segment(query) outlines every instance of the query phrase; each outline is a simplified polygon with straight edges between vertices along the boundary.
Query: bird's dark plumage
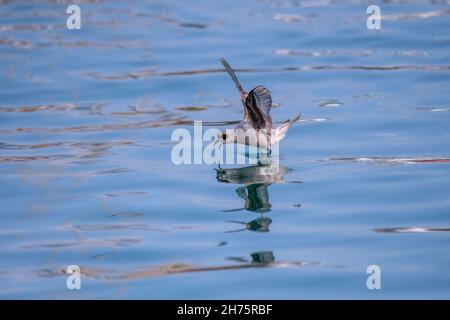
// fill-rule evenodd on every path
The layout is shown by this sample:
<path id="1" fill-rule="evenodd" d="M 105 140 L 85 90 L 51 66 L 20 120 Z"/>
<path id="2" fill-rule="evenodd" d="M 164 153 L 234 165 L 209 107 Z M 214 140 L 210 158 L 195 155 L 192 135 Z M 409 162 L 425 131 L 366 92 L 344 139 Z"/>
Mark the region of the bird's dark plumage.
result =
<path id="1" fill-rule="evenodd" d="M 271 129 L 272 125 L 272 120 L 270 114 L 272 103 L 271 95 L 269 90 L 263 86 L 258 86 L 256 87 L 248 93 L 243 89 L 232 68 L 228 62 L 223 58 L 219 59 L 223 65 L 235 84 L 239 92 L 244 108 L 244 119 L 240 127 L 246 128 L 246 123 L 250 122 L 253 128 L 260 129 Z"/>
<path id="2" fill-rule="evenodd" d="M 269 90 L 262 86 L 258 86 L 249 92 L 245 102 L 245 107 L 248 111 L 248 115 L 251 121 L 255 128 L 260 129 L 268 129 L 272 127 L 272 122 L 270 114 L 269 115 L 272 102 Z"/>
<path id="3" fill-rule="evenodd" d="M 265 114 L 265 115 L 269 116 L 272 104 L 272 100 L 270 91 L 266 88 L 265 87 L 260 85 L 256 87 L 249 93 L 254 95 L 257 103 L 258 108 L 262 110 Z"/>

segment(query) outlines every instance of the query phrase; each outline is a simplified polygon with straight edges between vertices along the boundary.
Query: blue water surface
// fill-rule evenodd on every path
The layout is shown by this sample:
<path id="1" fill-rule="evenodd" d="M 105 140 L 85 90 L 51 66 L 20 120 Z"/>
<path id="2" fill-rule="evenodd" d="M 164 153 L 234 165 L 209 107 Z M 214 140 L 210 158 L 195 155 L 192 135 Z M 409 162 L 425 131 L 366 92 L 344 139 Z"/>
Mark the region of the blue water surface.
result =
<path id="1" fill-rule="evenodd" d="M 450 18 L 450 7 L 446 1 L 337 1 L 325 0 L 195 1 L 84 1 L 78 4 L 81 10 L 81 30 L 68 30 L 66 8 L 73 2 L 15 1 L 0 4 L 0 299 L 250 299 L 353 298 L 372 299 L 411 298 L 450 298 Z M 238 93 L 217 59 L 227 57 L 246 90 L 261 84 L 272 90 L 274 122 L 278 123 L 303 112 L 302 120 L 294 125 L 280 145 L 279 167 L 268 173 L 255 166 L 225 167 L 218 171 L 216 165 L 175 165 L 171 160 L 171 132 L 182 127 L 192 132 L 192 121 L 201 120 L 209 128 L 226 129 L 243 117 Z M 367 5 L 379 4 L 382 16 L 380 31 L 366 28 Z M 66 269 L 70 264 L 81 267 L 81 290 L 66 289 Z M 368 290 L 366 269 L 373 264 L 381 269 L 381 289 Z"/>

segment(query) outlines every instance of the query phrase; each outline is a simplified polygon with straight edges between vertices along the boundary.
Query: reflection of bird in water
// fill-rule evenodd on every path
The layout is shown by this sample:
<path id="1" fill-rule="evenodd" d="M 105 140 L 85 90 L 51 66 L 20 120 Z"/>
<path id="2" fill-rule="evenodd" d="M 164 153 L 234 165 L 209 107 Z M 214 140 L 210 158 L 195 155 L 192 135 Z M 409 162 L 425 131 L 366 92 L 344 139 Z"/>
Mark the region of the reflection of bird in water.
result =
<path id="1" fill-rule="evenodd" d="M 223 182 L 237 184 L 243 184 L 248 185 L 258 183 L 266 183 L 270 184 L 274 182 L 280 182 L 284 180 L 284 175 L 290 171 L 288 168 L 280 166 L 272 163 L 268 165 L 258 165 L 239 168 L 231 168 L 227 169 L 221 168 L 216 169 L 216 177 L 218 181 Z"/>
<path id="2" fill-rule="evenodd" d="M 268 186 L 270 186 L 272 182 L 282 181 L 289 169 L 285 167 L 281 167 L 277 165 L 272 164 L 265 166 L 252 166 L 240 168 L 224 169 L 220 168 L 216 170 L 216 177 L 218 181 L 222 182 L 240 184 L 244 184 L 244 186 L 238 187 L 236 190 L 237 195 L 241 198 L 245 200 L 244 207 L 239 209 L 225 210 L 227 212 L 246 210 L 263 213 L 271 210 L 271 206 L 269 199 Z"/>
<path id="3" fill-rule="evenodd" d="M 245 203 L 243 208 L 227 210 L 224 210 L 224 212 L 233 212 L 237 211 L 246 210 L 258 212 L 262 213 L 270 211 L 271 205 L 269 202 L 269 196 L 267 188 L 271 183 L 257 183 L 255 184 L 251 184 L 247 186 L 243 186 L 236 189 L 236 192 L 240 198 L 244 199 Z"/>
<path id="4" fill-rule="evenodd" d="M 238 230 L 227 231 L 227 233 L 237 232 L 242 231 L 248 230 L 258 232 L 268 232 L 269 230 L 269 226 L 272 222 L 273 221 L 269 218 L 265 217 L 262 216 L 247 223 L 246 222 L 236 221 L 229 221 L 231 222 L 240 224 L 245 225 L 245 228 L 237 229 Z"/>
<path id="5" fill-rule="evenodd" d="M 275 260 L 275 258 L 272 251 L 264 251 L 260 252 L 256 252 L 251 254 L 253 263 L 259 263 L 266 264 L 273 263 Z"/>
<path id="6" fill-rule="evenodd" d="M 272 99 L 269 90 L 263 86 L 258 86 L 247 93 L 242 87 L 229 63 L 223 58 L 219 59 L 231 77 L 235 84 L 239 92 L 242 103 L 244 107 L 244 119 L 232 130 L 226 130 L 219 135 L 218 140 L 222 143 L 239 143 L 262 148 L 266 147 L 269 153 L 273 145 L 282 140 L 293 123 L 300 119 L 300 114 L 291 120 L 289 120 L 276 128 L 272 128 L 272 120 L 270 115 L 270 111 L 272 106 Z"/>
<path id="7" fill-rule="evenodd" d="M 283 181 L 285 175 L 290 169 L 273 164 L 261 166 L 262 165 L 239 168 L 224 169 L 222 168 L 216 169 L 216 177 L 218 181 L 227 183 L 244 184 L 237 188 L 236 192 L 239 197 L 244 200 L 244 207 L 236 209 L 224 210 L 224 212 L 234 212 L 244 210 L 256 212 L 263 214 L 270 211 L 272 206 L 269 200 L 269 196 L 268 187 L 274 182 Z M 267 217 L 261 216 L 249 222 L 237 221 L 229 221 L 243 225 L 246 227 L 235 230 L 227 232 L 235 232 L 247 230 L 259 232 L 268 232 L 272 220 Z"/>
<path id="8" fill-rule="evenodd" d="M 249 259 L 241 257 L 228 257 L 227 259 L 229 260 L 238 262 L 243 263 L 258 264 L 263 265 L 271 264 L 275 262 L 275 258 L 273 252 L 271 251 L 259 251 L 261 252 L 257 252 L 251 253 L 251 261 L 249 261 Z"/>

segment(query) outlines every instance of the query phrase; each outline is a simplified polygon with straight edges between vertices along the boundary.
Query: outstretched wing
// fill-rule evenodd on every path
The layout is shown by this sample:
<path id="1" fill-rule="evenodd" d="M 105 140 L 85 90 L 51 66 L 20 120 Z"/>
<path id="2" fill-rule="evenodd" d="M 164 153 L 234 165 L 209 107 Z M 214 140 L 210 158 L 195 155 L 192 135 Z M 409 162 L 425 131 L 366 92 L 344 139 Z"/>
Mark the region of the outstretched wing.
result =
<path id="1" fill-rule="evenodd" d="M 222 64 L 223 65 L 235 84 L 235 85 L 238 90 L 239 91 L 242 102 L 244 102 L 245 101 L 246 93 L 243 89 L 232 68 L 228 62 L 223 58 L 221 58 L 219 59 Z"/>
<path id="2" fill-rule="evenodd" d="M 275 134 L 273 135 L 273 139 L 275 143 L 283 139 L 285 136 L 289 128 L 296 122 L 301 118 L 302 114 L 301 113 L 292 119 L 287 121 L 275 129 Z"/>
<path id="3" fill-rule="evenodd" d="M 244 104 L 245 104 L 246 114 L 249 119 L 252 123 L 254 127 L 258 129 L 271 127 L 271 118 L 269 114 L 272 103 L 271 96 L 269 90 L 262 86 L 258 86 L 249 92 Z"/>

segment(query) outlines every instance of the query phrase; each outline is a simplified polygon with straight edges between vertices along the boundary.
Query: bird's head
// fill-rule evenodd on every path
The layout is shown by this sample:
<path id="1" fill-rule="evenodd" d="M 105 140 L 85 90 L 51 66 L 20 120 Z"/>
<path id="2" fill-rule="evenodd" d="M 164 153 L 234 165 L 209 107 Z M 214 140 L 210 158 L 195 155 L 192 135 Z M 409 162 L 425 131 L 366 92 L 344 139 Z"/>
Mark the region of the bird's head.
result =
<path id="1" fill-rule="evenodd" d="M 223 144 L 230 143 L 234 143 L 235 139 L 234 134 L 232 130 L 224 130 L 220 132 L 219 131 L 216 142 L 217 141 Z"/>

